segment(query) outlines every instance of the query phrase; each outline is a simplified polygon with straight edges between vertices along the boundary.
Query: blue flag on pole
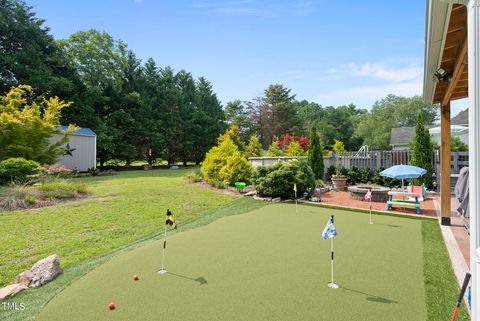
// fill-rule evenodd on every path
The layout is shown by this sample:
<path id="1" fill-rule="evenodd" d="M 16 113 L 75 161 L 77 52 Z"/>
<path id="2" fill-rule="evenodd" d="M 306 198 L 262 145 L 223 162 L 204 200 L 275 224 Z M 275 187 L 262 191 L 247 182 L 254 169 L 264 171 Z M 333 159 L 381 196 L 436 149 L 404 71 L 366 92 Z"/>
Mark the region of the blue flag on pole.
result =
<path id="1" fill-rule="evenodd" d="M 331 216 L 322 234 L 323 239 L 326 240 L 332 238 L 337 235 L 337 232 L 334 226 L 334 221 L 333 216 Z"/>

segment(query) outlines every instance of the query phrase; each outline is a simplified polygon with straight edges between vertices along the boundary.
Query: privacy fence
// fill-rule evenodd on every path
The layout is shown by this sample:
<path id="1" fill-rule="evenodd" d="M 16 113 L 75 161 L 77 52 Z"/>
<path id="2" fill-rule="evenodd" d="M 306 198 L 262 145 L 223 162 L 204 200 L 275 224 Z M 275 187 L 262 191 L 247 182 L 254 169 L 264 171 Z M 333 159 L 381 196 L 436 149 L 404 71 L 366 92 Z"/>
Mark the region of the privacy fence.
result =
<path id="1" fill-rule="evenodd" d="M 337 167 L 349 169 L 355 166 L 359 168 L 368 167 L 373 172 L 378 169 L 383 168 L 387 168 L 396 165 L 405 164 L 409 164 L 413 153 L 409 150 L 395 150 L 391 151 L 383 151 L 353 152 L 332 152 L 330 156 L 324 156 L 325 173 L 330 165 Z M 452 187 L 455 185 L 459 172 L 462 167 L 468 166 L 468 152 L 451 152 L 451 173 L 452 177 L 451 181 Z M 288 160 L 298 158 L 306 158 L 304 157 L 253 157 L 249 159 L 253 167 L 273 165 L 272 164 L 279 160 Z M 439 153 L 436 149 L 433 156 L 433 166 L 437 189 L 440 185 L 440 176 L 435 174 L 440 172 L 440 158 Z"/>

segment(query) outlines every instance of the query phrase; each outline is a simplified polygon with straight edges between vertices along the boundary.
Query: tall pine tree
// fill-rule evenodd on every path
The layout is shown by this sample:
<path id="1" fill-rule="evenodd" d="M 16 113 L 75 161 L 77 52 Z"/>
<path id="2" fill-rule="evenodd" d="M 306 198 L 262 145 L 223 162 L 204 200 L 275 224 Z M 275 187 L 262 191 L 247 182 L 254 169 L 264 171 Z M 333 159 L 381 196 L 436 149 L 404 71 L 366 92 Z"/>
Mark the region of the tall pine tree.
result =
<path id="1" fill-rule="evenodd" d="M 433 188 L 433 146 L 430 135 L 428 129 L 424 127 L 423 122 L 423 116 L 420 112 L 417 117 L 417 121 L 415 135 L 414 140 L 412 144 L 412 148 L 413 154 L 411 159 L 410 164 L 416 166 L 423 168 L 427 170 L 426 174 L 419 178 L 414 180 L 414 184 L 419 185 L 425 183 L 426 187 L 430 189 Z"/>
<path id="2" fill-rule="evenodd" d="M 324 175 L 323 151 L 322 144 L 315 125 L 313 125 L 310 132 L 310 143 L 308 151 L 308 164 L 312 169 L 315 175 L 315 179 L 323 179 Z"/>

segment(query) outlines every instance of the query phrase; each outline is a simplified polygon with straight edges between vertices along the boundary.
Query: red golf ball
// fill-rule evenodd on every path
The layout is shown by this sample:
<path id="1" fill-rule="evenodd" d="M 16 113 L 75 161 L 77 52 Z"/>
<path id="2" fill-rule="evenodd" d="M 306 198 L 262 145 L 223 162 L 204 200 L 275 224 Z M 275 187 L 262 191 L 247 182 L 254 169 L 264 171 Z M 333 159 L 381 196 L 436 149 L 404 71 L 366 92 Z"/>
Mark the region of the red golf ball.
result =
<path id="1" fill-rule="evenodd" d="M 112 310 L 116 308 L 116 307 L 115 303 L 110 303 L 108 306 L 109 309 Z"/>
<path id="2" fill-rule="evenodd" d="M 139 280 L 139 276 L 138 275 L 134 275 L 133 278 L 135 281 Z"/>

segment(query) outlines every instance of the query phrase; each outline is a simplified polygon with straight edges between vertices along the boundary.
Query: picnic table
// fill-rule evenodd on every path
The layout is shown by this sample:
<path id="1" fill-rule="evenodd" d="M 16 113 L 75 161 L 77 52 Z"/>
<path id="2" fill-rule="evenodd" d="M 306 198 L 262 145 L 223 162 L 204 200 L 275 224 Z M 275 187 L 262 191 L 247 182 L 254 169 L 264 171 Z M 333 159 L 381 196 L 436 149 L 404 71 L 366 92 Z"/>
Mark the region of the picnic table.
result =
<path id="1" fill-rule="evenodd" d="M 420 214 L 420 209 L 419 194 L 405 191 L 389 191 L 388 193 L 387 210 L 391 210 L 392 206 L 407 207 L 414 207 L 416 210 L 417 214 Z M 416 200 L 409 200 L 407 199 L 412 197 L 416 198 L 414 199 Z M 394 196 L 396 197 L 394 200 Z M 398 198 L 401 197 L 401 199 Z"/>

